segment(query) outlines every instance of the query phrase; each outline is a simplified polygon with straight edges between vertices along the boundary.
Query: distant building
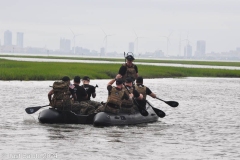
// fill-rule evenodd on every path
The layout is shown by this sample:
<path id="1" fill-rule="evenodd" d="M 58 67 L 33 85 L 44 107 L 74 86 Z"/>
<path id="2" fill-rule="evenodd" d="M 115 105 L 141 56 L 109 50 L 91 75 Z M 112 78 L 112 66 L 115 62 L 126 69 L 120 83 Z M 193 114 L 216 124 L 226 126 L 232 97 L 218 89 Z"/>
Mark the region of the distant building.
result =
<path id="1" fill-rule="evenodd" d="M 69 39 L 61 38 L 60 41 L 60 51 L 63 52 L 70 52 L 71 48 L 71 41 Z"/>
<path id="2" fill-rule="evenodd" d="M 195 56 L 204 56 L 206 51 L 206 42 L 202 40 L 198 40 L 200 41 L 197 41 L 197 50 L 196 48 Z"/>
<path id="3" fill-rule="evenodd" d="M 184 49 L 184 57 L 188 57 L 186 58 L 192 57 L 192 46 L 188 44 L 187 44 Z"/>
<path id="4" fill-rule="evenodd" d="M 11 46 L 12 44 L 12 32 L 8 30 L 4 32 L 4 45 L 7 46 Z"/>
<path id="5" fill-rule="evenodd" d="M 100 49 L 100 56 L 105 55 L 105 48 L 103 47 L 101 48 Z"/>
<path id="6" fill-rule="evenodd" d="M 154 53 L 154 57 L 164 57 L 164 52 L 161 50 L 156 50 Z"/>
<path id="7" fill-rule="evenodd" d="M 134 51 L 134 44 L 135 43 L 131 42 L 129 44 L 129 50 L 128 51 L 133 53 Z"/>
<path id="8" fill-rule="evenodd" d="M 17 46 L 23 48 L 23 33 L 21 32 L 17 32 Z"/>

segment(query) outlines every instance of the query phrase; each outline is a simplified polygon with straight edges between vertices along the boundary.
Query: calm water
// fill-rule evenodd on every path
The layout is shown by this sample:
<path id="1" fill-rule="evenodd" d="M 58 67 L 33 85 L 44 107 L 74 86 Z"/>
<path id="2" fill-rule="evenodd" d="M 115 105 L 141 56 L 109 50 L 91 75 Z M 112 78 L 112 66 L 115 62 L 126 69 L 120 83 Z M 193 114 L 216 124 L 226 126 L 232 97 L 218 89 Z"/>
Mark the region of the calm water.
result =
<path id="1" fill-rule="evenodd" d="M 4 59 L 20 61 L 24 61 L 41 62 L 57 62 L 80 63 L 104 63 L 111 64 L 109 63 L 116 64 L 120 64 L 124 63 L 124 61 L 118 62 L 106 61 L 88 60 L 78 60 L 60 59 L 54 59 L 36 58 L 28 58 L 10 57 L 0 57 L 0 58 Z M 180 64 L 162 63 L 150 63 L 134 62 L 135 64 L 142 65 L 162 66 L 172 66 L 177 67 L 194 68 L 208 68 L 223 69 L 236 70 L 240 70 L 240 67 L 230 66 L 221 66 L 203 65 L 196 65 L 184 64 Z"/>
<path id="2" fill-rule="evenodd" d="M 98 128 L 88 125 L 61 125 L 55 124 L 49 125 L 45 125 L 38 123 L 37 118 L 39 111 L 31 116 L 25 113 L 24 108 L 32 106 L 39 106 L 48 104 L 47 94 L 53 81 L 30 81 L 26 82 L 16 81 L 0 81 L 0 85 L 1 89 L 0 98 L 1 103 L 0 108 L 0 159 L 82 159 L 90 160 L 101 159 L 105 160 L 140 159 L 146 160 L 175 159 L 240 159 L 240 154 L 239 150 L 240 146 L 240 95 L 239 91 L 240 85 L 240 79 L 216 78 L 184 78 L 182 79 L 157 79 L 145 80 L 145 84 L 162 99 L 167 100 L 174 100 L 180 103 L 179 107 L 173 108 L 158 100 L 150 98 L 147 99 L 156 107 L 166 112 L 167 116 L 155 123 L 138 125 L 139 126 L 112 127 Z M 106 86 L 109 80 L 91 80 L 92 85 L 98 84 L 96 101 L 106 101 Z"/>

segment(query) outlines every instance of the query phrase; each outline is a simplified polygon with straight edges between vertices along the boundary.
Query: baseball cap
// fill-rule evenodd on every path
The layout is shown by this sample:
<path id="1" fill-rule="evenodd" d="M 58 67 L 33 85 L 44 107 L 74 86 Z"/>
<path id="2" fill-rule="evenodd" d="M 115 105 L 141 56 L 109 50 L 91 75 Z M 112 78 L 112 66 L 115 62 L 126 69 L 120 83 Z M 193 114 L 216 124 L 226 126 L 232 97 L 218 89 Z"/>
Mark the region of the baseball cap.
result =
<path id="1" fill-rule="evenodd" d="M 74 78 L 74 82 L 75 82 L 79 83 L 81 78 L 79 77 L 81 76 L 75 76 Z"/>
<path id="2" fill-rule="evenodd" d="M 133 80 L 131 77 L 127 77 L 125 81 L 125 82 L 129 83 L 134 81 Z"/>
<path id="3" fill-rule="evenodd" d="M 139 77 L 136 79 L 136 83 L 143 83 L 143 77 Z"/>
<path id="4" fill-rule="evenodd" d="M 67 82 L 65 81 L 70 81 L 70 78 L 68 76 L 64 76 L 62 79 L 62 81 Z"/>
<path id="5" fill-rule="evenodd" d="M 123 80 L 120 78 L 118 79 L 116 79 L 116 85 L 120 85 L 123 84 Z"/>
<path id="6" fill-rule="evenodd" d="M 90 78 L 88 76 L 84 76 L 83 79 L 84 80 L 90 81 Z"/>

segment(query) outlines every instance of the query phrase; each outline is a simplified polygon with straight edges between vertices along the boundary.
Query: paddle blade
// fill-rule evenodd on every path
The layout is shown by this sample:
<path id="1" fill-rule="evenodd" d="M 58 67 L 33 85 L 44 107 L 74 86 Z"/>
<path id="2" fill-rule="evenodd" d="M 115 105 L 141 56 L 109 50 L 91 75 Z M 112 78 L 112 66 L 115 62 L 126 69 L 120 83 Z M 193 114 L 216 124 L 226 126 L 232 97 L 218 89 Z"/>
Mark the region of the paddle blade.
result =
<path id="1" fill-rule="evenodd" d="M 31 114 L 32 114 L 39 110 L 41 107 L 30 107 L 25 109 L 26 113 Z"/>
<path id="2" fill-rule="evenodd" d="M 176 107 L 180 104 L 178 102 L 174 101 L 165 101 L 165 103 L 166 103 L 172 107 Z"/>
<path id="3" fill-rule="evenodd" d="M 148 112 L 144 109 L 140 109 L 139 107 L 139 111 L 142 116 L 148 116 Z"/>
<path id="4" fill-rule="evenodd" d="M 165 112 L 162 111 L 162 110 L 152 107 L 152 108 L 157 115 L 161 118 L 165 117 L 166 116 Z"/>
<path id="5" fill-rule="evenodd" d="M 25 109 L 26 113 L 31 114 L 35 113 L 37 111 L 41 108 L 48 106 L 50 105 L 46 105 L 44 106 L 30 107 L 29 107 Z"/>

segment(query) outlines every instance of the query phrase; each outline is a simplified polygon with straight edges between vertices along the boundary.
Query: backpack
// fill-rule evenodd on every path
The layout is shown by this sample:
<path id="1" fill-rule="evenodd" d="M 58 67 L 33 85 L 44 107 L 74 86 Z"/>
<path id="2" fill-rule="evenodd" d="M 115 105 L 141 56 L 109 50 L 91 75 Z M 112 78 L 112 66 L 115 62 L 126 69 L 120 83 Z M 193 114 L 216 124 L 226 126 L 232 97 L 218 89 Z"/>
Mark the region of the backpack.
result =
<path id="1" fill-rule="evenodd" d="M 72 108 L 71 107 L 71 101 L 70 96 L 71 94 L 69 90 L 69 84 L 67 82 L 61 81 L 55 81 L 53 84 L 53 92 L 54 94 L 52 100 L 52 107 L 64 110 Z"/>

